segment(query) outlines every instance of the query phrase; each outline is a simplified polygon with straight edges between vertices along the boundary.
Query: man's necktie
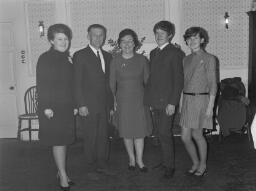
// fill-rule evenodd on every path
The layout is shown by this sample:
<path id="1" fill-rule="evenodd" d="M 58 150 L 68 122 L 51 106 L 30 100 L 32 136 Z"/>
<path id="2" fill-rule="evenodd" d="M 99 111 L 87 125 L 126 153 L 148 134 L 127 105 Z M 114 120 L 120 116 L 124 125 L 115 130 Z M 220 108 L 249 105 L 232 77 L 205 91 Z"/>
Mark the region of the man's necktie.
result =
<path id="1" fill-rule="evenodd" d="M 100 55 L 98 50 L 97 52 L 97 57 L 101 66 L 101 67 L 104 73 L 105 71 L 105 67 L 104 67 L 102 62 L 101 61 Z"/>

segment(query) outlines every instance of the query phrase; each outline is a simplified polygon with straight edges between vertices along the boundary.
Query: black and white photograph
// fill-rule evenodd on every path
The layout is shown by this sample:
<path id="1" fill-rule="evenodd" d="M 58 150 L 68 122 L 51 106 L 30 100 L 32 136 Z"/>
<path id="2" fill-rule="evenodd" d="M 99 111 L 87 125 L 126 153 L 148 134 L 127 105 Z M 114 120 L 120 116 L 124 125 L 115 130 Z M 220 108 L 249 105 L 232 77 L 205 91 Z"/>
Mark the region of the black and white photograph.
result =
<path id="1" fill-rule="evenodd" d="M 0 191 L 256 191 L 256 18 L 256 0 L 0 0 Z"/>

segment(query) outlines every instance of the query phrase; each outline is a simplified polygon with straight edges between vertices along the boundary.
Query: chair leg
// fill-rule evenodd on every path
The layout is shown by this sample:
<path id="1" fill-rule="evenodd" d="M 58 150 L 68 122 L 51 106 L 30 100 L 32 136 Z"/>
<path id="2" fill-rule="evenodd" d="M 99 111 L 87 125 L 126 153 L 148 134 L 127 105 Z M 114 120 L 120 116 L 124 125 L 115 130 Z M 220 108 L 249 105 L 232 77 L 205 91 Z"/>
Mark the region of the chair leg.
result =
<path id="1" fill-rule="evenodd" d="M 107 153 L 108 151 L 107 156 L 107 161 L 109 161 L 110 157 L 111 150 L 113 137 L 109 137 L 108 140 L 109 144 L 108 142 L 109 146 L 108 144 L 109 147 Z"/>
<path id="2" fill-rule="evenodd" d="M 29 130 L 28 128 L 29 134 L 29 140 L 31 143 L 31 119 L 29 119 L 28 123 L 29 121 Z"/>
<path id="3" fill-rule="evenodd" d="M 247 135 L 250 143 L 251 139 L 251 134 L 250 125 L 248 123 L 247 128 Z"/>
<path id="4" fill-rule="evenodd" d="M 21 134 L 21 121 L 23 120 L 19 119 L 18 122 L 18 127 L 17 136 L 18 140 L 20 140 Z"/>

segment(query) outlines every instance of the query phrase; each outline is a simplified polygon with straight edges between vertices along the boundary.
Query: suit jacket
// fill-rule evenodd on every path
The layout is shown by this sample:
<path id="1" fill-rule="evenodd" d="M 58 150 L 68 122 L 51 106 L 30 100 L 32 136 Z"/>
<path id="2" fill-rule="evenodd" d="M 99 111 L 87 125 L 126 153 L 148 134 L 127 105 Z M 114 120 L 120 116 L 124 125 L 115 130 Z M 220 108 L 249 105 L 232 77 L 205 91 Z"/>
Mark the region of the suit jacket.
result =
<path id="1" fill-rule="evenodd" d="M 178 105 L 179 103 L 181 92 L 183 88 L 184 82 L 183 69 L 183 59 L 185 55 L 183 51 L 177 48 L 173 44 L 169 44 L 165 47 L 158 53 L 156 48 L 150 52 L 150 63 L 149 61 L 150 69 L 150 74 L 145 90 L 145 95 L 144 100 L 145 104 L 159 109 L 163 109 L 168 105 L 166 104 Z"/>
<path id="2" fill-rule="evenodd" d="M 74 81 L 75 97 L 76 103 L 78 107 L 84 106 L 88 107 L 89 113 L 96 113 L 101 112 L 105 110 L 109 110 L 113 108 L 113 96 L 109 86 L 110 62 L 112 58 L 111 54 L 101 49 L 105 62 L 105 74 L 102 70 L 102 68 L 98 58 L 97 57 L 89 46 L 76 52 L 73 57 L 74 69 Z"/>

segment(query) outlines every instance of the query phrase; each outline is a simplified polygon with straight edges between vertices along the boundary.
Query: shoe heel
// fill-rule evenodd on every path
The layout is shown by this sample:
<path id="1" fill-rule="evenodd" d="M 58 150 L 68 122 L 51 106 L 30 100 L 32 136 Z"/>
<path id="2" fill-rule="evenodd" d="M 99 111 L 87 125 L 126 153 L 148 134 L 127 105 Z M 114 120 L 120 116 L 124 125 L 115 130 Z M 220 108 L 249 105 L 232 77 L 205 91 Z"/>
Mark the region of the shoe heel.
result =
<path id="1" fill-rule="evenodd" d="M 203 172 L 201 171 L 196 171 L 194 174 L 194 176 L 198 177 L 202 177 L 206 175 L 207 174 L 207 170 L 206 168 Z"/>

